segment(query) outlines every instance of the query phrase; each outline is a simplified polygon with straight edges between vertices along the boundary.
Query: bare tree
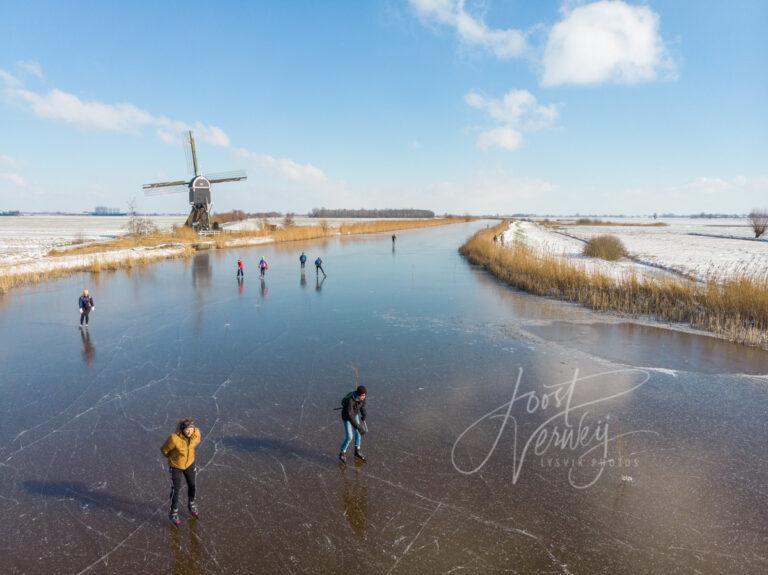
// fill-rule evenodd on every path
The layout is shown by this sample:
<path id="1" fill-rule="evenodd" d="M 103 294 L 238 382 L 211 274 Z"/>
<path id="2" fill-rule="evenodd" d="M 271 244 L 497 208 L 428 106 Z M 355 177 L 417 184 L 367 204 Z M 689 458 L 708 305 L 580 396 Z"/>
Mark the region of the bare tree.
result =
<path id="1" fill-rule="evenodd" d="M 319 225 L 325 236 L 329 233 L 330 226 L 328 221 L 324 219 L 322 220 L 321 220 Z"/>
<path id="2" fill-rule="evenodd" d="M 289 213 L 286 213 L 282 221 L 282 226 L 285 228 L 289 228 L 294 226 L 295 224 L 295 219 L 294 221 L 295 214 L 291 212 L 287 212 Z"/>
<path id="3" fill-rule="evenodd" d="M 764 209 L 753 209 L 749 216 L 751 226 L 755 236 L 755 238 L 760 238 L 768 229 L 768 210 Z"/>
<path id="4" fill-rule="evenodd" d="M 148 235 L 156 232 L 157 228 L 153 222 L 149 218 L 139 215 L 136 210 L 136 198 L 131 198 L 128 202 L 128 214 L 129 218 L 126 227 L 129 235 L 137 236 Z"/>

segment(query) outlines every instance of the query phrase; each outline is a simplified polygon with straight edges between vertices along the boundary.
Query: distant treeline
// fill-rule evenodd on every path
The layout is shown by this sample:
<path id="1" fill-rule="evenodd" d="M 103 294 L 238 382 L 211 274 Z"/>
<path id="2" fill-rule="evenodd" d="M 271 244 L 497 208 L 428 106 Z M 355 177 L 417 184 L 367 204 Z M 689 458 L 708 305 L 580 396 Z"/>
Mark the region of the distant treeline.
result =
<path id="1" fill-rule="evenodd" d="M 226 223 L 236 221 L 240 221 L 248 219 L 257 219 L 281 217 L 283 214 L 276 212 L 245 212 L 241 210 L 234 210 L 227 212 L 216 213 L 214 217 L 215 222 L 222 223 Z"/>
<path id="2" fill-rule="evenodd" d="M 408 209 L 341 209 L 313 208 L 308 216 L 312 218 L 434 218 L 435 214 L 432 210 Z"/>
<path id="3" fill-rule="evenodd" d="M 16 210 L 10 210 L 8 211 L 0 211 L 0 216 L 18 216 L 20 215 L 20 211 Z"/>

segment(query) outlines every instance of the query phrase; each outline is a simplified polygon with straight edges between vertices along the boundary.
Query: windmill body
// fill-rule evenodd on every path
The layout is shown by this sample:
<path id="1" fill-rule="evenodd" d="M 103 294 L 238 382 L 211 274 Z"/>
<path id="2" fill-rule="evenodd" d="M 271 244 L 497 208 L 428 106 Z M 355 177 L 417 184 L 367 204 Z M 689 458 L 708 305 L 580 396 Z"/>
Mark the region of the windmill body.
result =
<path id="1" fill-rule="evenodd" d="M 197 158 L 196 147 L 193 133 L 190 129 L 186 137 L 188 146 L 188 158 L 189 180 L 183 180 L 145 184 L 143 188 L 146 196 L 151 196 L 188 191 L 191 211 L 185 225 L 201 231 L 209 230 L 212 225 L 210 214 L 210 209 L 212 204 L 211 193 L 212 184 L 217 183 L 234 182 L 247 179 L 246 173 L 242 171 L 205 175 L 201 174 Z"/>

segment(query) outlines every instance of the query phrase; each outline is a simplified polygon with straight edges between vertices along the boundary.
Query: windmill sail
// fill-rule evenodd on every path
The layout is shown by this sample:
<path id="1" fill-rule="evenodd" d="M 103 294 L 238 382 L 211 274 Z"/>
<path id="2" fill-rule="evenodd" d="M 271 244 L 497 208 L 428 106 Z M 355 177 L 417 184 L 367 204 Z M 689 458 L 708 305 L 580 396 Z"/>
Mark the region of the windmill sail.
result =
<path id="1" fill-rule="evenodd" d="M 206 174 L 206 178 L 212 183 L 232 182 L 239 181 L 247 179 L 247 173 L 243 170 L 234 170 L 236 171 L 220 172 L 216 173 Z"/>

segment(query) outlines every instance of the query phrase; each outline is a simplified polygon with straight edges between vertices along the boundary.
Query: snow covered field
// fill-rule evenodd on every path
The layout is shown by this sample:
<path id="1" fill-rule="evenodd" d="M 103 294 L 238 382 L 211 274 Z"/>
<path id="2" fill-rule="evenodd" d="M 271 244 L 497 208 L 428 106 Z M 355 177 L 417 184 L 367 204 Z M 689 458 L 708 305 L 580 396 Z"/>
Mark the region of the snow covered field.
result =
<path id="1" fill-rule="evenodd" d="M 536 249 L 554 255 L 564 256 L 583 265 L 589 270 L 598 270 L 616 277 L 625 275 L 633 270 L 640 275 L 653 275 L 665 270 L 703 280 L 710 278 L 721 280 L 744 277 L 768 281 L 768 240 L 753 240 L 751 231 L 745 220 L 729 219 L 670 218 L 663 220 L 669 226 L 579 226 L 566 224 L 553 228 L 527 222 L 513 222 L 504 235 L 507 244 L 517 236 Z M 580 255 L 585 241 L 598 234 L 610 234 L 619 237 L 635 261 L 608 262 Z M 651 220 L 622 219 L 621 222 L 651 223 Z"/>
<path id="2" fill-rule="evenodd" d="M 0 216 L 0 268 L 35 261 L 47 254 L 51 249 L 68 245 L 90 241 L 108 240 L 125 233 L 125 227 L 128 220 L 128 216 L 111 216 L 107 217 L 89 216 L 56 216 L 32 215 L 28 216 Z M 175 224 L 183 224 L 186 216 L 149 216 L 159 229 L 169 229 Z"/>

